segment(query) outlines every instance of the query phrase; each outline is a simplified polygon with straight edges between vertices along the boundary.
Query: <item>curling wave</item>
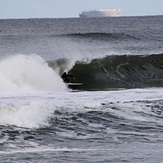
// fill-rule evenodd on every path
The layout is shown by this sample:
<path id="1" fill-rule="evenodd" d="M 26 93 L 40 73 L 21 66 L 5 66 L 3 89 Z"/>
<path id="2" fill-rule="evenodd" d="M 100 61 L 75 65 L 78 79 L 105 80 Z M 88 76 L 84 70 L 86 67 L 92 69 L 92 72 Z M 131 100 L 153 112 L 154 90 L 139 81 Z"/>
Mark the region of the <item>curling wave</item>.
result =
<path id="1" fill-rule="evenodd" d="M 103 58 L 99 58 L 91 60 L 91 62 L 89 62 L 77 61 L 73 67 L 69 72 L 71 74 L 76 78 L 74 82 L 82 82 L 83 86 L 73 87 L 73 89 L 90 90 L 99 90 L 117 88 L 133 88 L 154 87 L 158 87 L 163 86 L 163 54 L 154 54 L 152 55 L 120 55 L 122 56 L 117 55 L 107 56 Z M 69 62 L 65 59 L 61 59 L 55 62 L 50 63 L 52 67 L 56 67 L 56 62 L 58 66 L 62 68 L 62 72 L 68 63 Z"/>

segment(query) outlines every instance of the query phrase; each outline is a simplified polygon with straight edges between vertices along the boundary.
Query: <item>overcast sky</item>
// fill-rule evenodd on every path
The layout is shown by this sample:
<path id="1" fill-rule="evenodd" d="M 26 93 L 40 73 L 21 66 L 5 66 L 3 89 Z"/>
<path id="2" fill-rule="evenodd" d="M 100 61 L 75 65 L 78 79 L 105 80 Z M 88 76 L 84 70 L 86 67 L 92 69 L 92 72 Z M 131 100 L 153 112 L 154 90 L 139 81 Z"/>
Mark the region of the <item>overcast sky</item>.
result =
<path id="1" fill-rule="evenodd" d="M 121 9 L 121 12 L 122 16 L 134 16 L 155 15 L 163 15 L 163 0 L 0 0 L 0 18 L 6 19 L 7 18 L 57 18 L 78 17 L 79 13 L 86 9 L 108 9 L 112 8 Z"/>

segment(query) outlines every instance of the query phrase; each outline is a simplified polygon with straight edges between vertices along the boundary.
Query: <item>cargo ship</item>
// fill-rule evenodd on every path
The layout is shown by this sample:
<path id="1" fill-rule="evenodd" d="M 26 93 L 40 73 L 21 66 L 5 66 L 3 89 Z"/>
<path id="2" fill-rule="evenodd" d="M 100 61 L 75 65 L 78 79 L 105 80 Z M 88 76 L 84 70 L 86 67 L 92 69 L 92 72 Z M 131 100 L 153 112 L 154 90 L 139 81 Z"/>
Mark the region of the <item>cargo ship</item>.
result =
<path id="1" fill-rule="evenodd" d="M 86 10 L 80 13 L 79 16 L 81 18 L 97 17 L 115 17 L 120 16 L 121 10 L 119 9 L 110 9 L 106 10 L 87 10 L 86 12 Z"/>

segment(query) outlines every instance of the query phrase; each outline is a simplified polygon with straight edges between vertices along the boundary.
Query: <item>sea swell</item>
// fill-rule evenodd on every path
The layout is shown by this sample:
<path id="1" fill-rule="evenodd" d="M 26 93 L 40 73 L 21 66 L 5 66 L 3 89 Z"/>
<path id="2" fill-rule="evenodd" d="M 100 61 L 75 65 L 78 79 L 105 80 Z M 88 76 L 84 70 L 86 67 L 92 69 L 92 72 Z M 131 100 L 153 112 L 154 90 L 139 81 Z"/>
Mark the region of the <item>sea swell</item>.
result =
<path id="1" fill-rule="evenodd" d="M 163 54 L 153 54 L 151 55 L 117 55 L 107 56 L 103 58 L 99 58 L 93 59 L 89 62 L 83 61 L 76 61 L 72 69 L 69 70 L 69 74 L 72 74 L 75 78 L 75 80 L 70 82 L 80 82 L 84 84 L 81 86 L 75 86 L 71 87 L 74 89 L 89 90 L 103 90 L 115 88 L 134 88 L 155 87 L 159 87 L 163 85 Z M 48 63 L 54 68 L 56 65 L 62 68 L 61 74 L 64 70 L 64 66 L 68 65 L 68 60 L 64 59 L 59 60 Z"/>
<path id="2" fill-rule="evenodd" d="M 123 40 L 127 41 L 132 40 L 140 40 L 141 38 L 140 36 L 140 38 L 133 36 L 135 35 L 129 34 L 128 34 L 120 32 L 119 33 L 117 32 L 113 33 L 115 32 L 111 33 L 97 32 L 88 32 L 86 33 L 72 33 L 64 35 L 65 34 L 61 35 L 58 35 L 58 37 L 69 37 L 73 39 L 78 39 L 91 40 L 98 41 L 96 40 L 103 41 L 110 41 L 117 40 L 119 41 Z"/>

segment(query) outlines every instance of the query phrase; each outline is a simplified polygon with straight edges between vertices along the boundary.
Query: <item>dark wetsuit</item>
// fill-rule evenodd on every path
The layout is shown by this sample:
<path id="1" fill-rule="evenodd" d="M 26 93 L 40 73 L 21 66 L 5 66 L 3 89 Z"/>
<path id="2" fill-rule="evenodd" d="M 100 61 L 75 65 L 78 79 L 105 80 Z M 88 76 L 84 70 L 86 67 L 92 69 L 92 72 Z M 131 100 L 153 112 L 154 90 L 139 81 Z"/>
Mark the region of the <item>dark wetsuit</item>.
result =
<path id="1" fill-rule="evenodd" d="M 69 83 L 70 82 L 70 78 L 74 79 L 72 78 L 75 78 L 71 75 L 69 75 L 65 72 L 64 72 L 61 77 L 65 83 Z"/>

